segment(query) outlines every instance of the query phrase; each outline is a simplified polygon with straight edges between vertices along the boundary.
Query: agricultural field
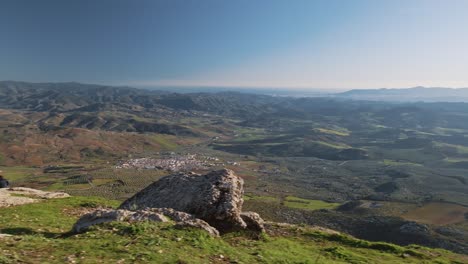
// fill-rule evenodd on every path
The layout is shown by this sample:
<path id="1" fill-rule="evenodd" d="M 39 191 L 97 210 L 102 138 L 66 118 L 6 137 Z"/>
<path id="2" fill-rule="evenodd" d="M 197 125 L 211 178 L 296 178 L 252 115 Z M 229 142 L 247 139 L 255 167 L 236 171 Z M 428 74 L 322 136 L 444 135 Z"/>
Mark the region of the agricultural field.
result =
<path id="1" fill-rule="evenodd" d="M 284 200 L 284 204 L 286 207 L 295 208 L 306 210 L 310 210 L 329 209 L 334 209 L 340 205 L 337 203 L 329 203 L 324 201 L 318 200 L 314 200 L 304 199 L 292 196 L 286 196 Z"/>
<path id="2" fill-rule="evenodd" d="M 468 208 L 464 206 L 456 205 L 458 204 L 436 203 L 428 203 L 416 209 L 402 215 L 403 218 L 410 220 L 428 224 L 437 225 L 448 225 L 453 224 L 462 223 L 466 220 L 466 216 L 468 213 Z"/>

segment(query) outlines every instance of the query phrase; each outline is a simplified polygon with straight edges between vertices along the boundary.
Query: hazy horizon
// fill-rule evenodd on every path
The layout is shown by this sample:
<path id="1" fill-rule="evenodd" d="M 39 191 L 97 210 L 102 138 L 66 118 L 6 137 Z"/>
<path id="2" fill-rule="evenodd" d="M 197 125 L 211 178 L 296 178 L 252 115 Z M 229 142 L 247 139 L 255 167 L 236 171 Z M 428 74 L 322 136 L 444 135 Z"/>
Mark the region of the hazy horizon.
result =
<path id="1" fill-rule="evenodd" d="M 36 83 L 77 83 L 87 85 L 98 85 L 120 87 L 126 87 L 142 89 L 157 90 L 159 89 L 164 90 L 183 90 L 188 91 L 193 90 L 233 91 L 245 91 L 249 90 L 261 92 L 262 91 L 294 92 L 298 93 L 302 92 L 309 93 L 338 93 L 355 90 L 395 90 L 416 89 L 420 88 L 425 89 L 449 89 L 453 90 L 468 89 L 468 87 L 428 87 L 424 86 L 404 87 L 383 87 L 361 88 L 316 88 L 312 87 L 308 88 L 281 87 L 251 86 L 213 85 L 182 85 L 172 84 L 166 85 L 158 84 L 154 85 L 150 84 L 138 84 L 132 85 L 126 84 L 91 82 L 85 82 L 72 80 L 56 81 L 39 81 L 17 80 L 0 80 L 0 82 L 13 82 Z"/>
<path id="2" fill-rule="evenodd" d="M 18 0 L 5 0 L 0 5 L 0 27 L 5 38 L 0 44 L 0 79 L 40 82 L 59 82 L 70 81 L 139 87 L 234 87 L 248 89 L 272 89 L 344 91 L 354 89 L 401 88 L 421 86 L 430 87 L 468 87 L 468 79 L 465 73 L 468 68 L 468 53 L 464 51 L 468 43 L 467 17 L 468 2 L 460 0 L 441 1 L 378 1 L 362 0 L 349 2 L 337 1 L 211 1 L 109 1 L 68 1 L 48 0 L 37 2 Z"/>

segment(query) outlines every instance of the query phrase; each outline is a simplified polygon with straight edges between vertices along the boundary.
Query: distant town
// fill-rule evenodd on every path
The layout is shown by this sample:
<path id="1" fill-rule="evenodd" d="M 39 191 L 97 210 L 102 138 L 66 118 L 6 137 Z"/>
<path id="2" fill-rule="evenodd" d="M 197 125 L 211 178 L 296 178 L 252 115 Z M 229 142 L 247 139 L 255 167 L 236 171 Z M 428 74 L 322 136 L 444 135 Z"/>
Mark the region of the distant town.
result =
<path id="1" fill-rule="evenodd" d="M 225 162 L 216 157 L 207 156 L 203 155 L 191 154 L 179 154 L 172 152 L 166 154 L 163 154 L 163 158 L 140 158 L 124 160 L 119 161 L 115 168 L 118 169 L 154 169 L 165 170 L 173 172 L 184 171 L 198 170 L 202 170 L 217 167 L 221 167 L 228 165 L 236 166 L 240 165 L 238 162 L 230 161 Z"/>

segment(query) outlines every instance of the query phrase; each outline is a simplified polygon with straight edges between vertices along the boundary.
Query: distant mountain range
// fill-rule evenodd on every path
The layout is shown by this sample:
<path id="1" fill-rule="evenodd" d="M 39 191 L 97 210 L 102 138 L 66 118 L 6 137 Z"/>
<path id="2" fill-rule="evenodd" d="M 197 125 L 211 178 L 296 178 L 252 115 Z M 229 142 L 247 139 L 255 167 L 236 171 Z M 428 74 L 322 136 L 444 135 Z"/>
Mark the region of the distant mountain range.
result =
<path id="1" fill-rule="evenodd" d="M 185 94 L 188 93 L 209 93 L 232 92 L 237 92 L 251 94 L 260 94 L 278 97 L 293 97 L 297 98 L 304 97 L 329 97 L 345 99 L 373 101 L 404 102 L 468 102 L 468 88 L 423 87 L 419 86 L 410 88 L 391 88 L 369 89 L 355 89 L 343 92 L 343 90 L 337 91 L 320 89 L 298 90 L 283 88 L 256 88 L 234 87 L 172 87 L 168 88 L 160 87 L 156 89 Z"/>
<path id="2" fill-rule="evenodd" d="M 81 107 L 88 108 L 111 104 L 139 105 L 146 108 L 151 107 L 159 107 L 182 108 L 186 110 L 226 110 L 226 101 L 229 101 L 228 105 L 235 105 L 245 107 L 255 101 L 256 106 L 260 101 L 264 104 L 283 104 L 287 97 L 298 98 L 316 97 L 371 101 L 404 102 L 468 102 L 468 88 L 421 87 L 405 88 L 355 89 L 343 92 L 316 90 L 260 89 L 216 87 L 161 87 L 149 89 L 88 84 L 74 82 L 62 83 L 35 83 L 11 81 L 0 81 L 0 107 L 47 111 L 56 110 L 60 111 L 75 110 Z"/>
<path id="3" fill-rule="evenodd" d="M 468 102 L 468 88 L 423 87 L 419 86 L 410 88 L 391 88 L 369 89 L 355 89 L 347 91 L 341 90 L 309 89 L 300 90 L 283 88 L 257 88 L 235 87 L 172 87 L 168 88 L 160 87 L 156 89 L 185 94 L 196 93 L 207 93 L 236 92 L 249 94 L 268 95 L 278 97 L 292 97 L 296 98 L 307 97 L 330 97 L 356 100 L 377 101 L 400 102 Z"/>
<path id="4" fill-rule="evenodd" d="M 258 94 L 250 94 L 226 91 L 222 92 L 202 93 L 198 92 L 190 93 L 178 93 L 171 91 L 153 90 L 78 83 L 74 82 L 62 83 L 34 83 L 10 81 L 0 81 L 0 108 L 36 111 L 67 112 L 78 111 L 83 112 L 123 109 L 127 112 L 131 109 L 141 108 L 146 110 L 159 111 L 204 111 L 218 114 L 233 111 L 237 113 L 255 113 L 261 110 L 266 110 L 263 106 L 271 104 L 278 104 L 287 99 Z"/>
<path id="5" fill-rule="evenodd" d="M 359 100 L 384 101 L 407 102 L 468 102 L 468 88 L 451 88 L 433 87 L 429 88 L 425 87 L 412 87 L 414 88 L 398 89 L 390 89 L 386 88 L 378 89 L 357 89 L 335 94 L 334 97 L 344 98 L 348 99 Z"/>

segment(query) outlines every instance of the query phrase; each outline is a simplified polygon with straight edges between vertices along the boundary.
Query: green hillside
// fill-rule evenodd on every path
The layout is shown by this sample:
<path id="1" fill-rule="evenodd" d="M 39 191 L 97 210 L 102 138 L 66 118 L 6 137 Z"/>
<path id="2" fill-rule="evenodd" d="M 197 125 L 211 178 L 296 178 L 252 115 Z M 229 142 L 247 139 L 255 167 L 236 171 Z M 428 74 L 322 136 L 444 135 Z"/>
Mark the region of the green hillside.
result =
<path id="1" fill-rule="evenodd" d="M 209 237 L 204 231 L 192 229 L 176 230 L 171 223 L 111 223 L 93 227 L 87 233 L 75 234 L 68 233 L 80 214 L 98 207 L 115 207 L 118 203 L 100 198 L 86 197 L 72 197 L 63 199 L 49 200 L 38 203 L 6 208 L 0 210 L 0 233 L 14 236 L 1 238 L 0 248 L 1 252 L 0 263 L 99 263 L 103 262 L 110 263 L 466 263 L 468 259 L 464 256 L 438 249 L 430 249 L 419 246 L 410 246 L 404 247 L 382 242 L 370 242 L 343 235 L 327 229 L 311 227 L 303 227 L 292 225 L 268 224 L 267 233 L 259 238 L 247 233 L 230 233 L 218 238 Z"/>

